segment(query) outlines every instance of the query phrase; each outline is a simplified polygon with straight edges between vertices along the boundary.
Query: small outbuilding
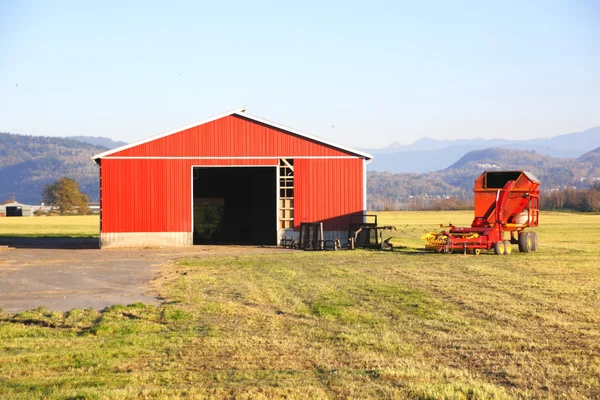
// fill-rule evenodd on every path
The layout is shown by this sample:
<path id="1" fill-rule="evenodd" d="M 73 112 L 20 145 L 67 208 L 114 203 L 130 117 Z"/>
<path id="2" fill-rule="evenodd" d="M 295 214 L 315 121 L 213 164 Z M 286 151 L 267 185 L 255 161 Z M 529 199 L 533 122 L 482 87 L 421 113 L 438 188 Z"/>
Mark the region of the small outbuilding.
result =
<path id="1" fill-rule="evenodd" d="M 16 201 L 6 202 L 0 206 L 0 216 L 10 217 L 33 216 L 34 214 L 32 208 L 32 206 L 28 205 L 22 204 Z"/>
<path id="2" fill-rule="evenodd" d="M 155 246 L 180 246 L 196 244 L 253 244 L 276 245 L 281 237 L 298 237 L 301 222 L 323 222 L 325 239 L 346 238 L 351 216 L 363 214 L 366 209 L 366 164 L 372 159 L 371 155 L 247 114 L 243 107 L 176 130 L 96 155 L 94 159 L 100 167 L 100 247 Z"/>

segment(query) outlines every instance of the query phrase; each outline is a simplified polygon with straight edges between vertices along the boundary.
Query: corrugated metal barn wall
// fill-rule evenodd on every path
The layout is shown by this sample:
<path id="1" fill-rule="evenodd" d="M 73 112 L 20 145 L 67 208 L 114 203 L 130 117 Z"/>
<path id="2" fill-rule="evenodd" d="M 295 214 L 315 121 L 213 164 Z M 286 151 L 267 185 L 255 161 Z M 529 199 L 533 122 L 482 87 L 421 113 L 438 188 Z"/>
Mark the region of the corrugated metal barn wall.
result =
<path id="1" fill-rule="evenodd" d="M 107 158 L 102 160 L 101 176 L 102 192 L 102 232 L 192 232 L 191 211 L 191 188 L 192 166 L 225 166 L 238 165 L 242 166 L 277 165 L 279 159 L 239 160 L 220 160 L 112 159 Z M 348 226 L 348 215 L 363 211 L 362 197 L 363 183 L 363 160 L 358 158 L 351 159 L 295 159 L 295 228 L 299 227 L 300 222 L 325 221 L 324 230 L 345 230 Z"/>
<path id="2" fill-rule="evenodd" d="M 295 227 L 299 228 L 299 222 L 307 222 L 324 221 L 324 230 L 347 230 L 349 223 L 349 215 L 363 212 L 363 170 L 364 164 L 363 159 L 357 158 L 351 159 L 297 159 L 294 163 L 295 169 L 294 173 L 295 179 Z"/>
<path id="3" fill-rule="evenodd" d="M 114 159 L 106 158 L 102 161 L 101 176 L 102 208 L 101 212 L 102 232 L 191 232 L 191 193 L 192 166 L 222 166 L 239 165 L 252 166 L 277 165 L 278 159 L 240 160 L 196 160 L 166 159 Z"/>
<path id="4" fill-rule="evenodd" d="M 147 232 L 192 232 L 192 166 L 277 166 L 281 157 L 294 159 L 295 193 L 294 225 L 298 229 L 300 222 L 325 221 L 325 230 L 345 230 L 348 226 L 348 215 L 362 211 L 364 194 L 364 159 L 348 152 L 239 116 L 231 115 L 210 122 L 138 144 L 101 158 L 101 229 L 103 233 Z"/>
<path id="5" fill-rule="evenodd" d="M 245 157 L 252 156 L 257 157 L 324 156 L 350 156 L 348 153 L 259 123 L 250 121 L 238 116 L 229 116 L 198 126 L 194 127 L 163 137 L 114 153 L 110 157 L 168 156 L 173 157 Z"/>

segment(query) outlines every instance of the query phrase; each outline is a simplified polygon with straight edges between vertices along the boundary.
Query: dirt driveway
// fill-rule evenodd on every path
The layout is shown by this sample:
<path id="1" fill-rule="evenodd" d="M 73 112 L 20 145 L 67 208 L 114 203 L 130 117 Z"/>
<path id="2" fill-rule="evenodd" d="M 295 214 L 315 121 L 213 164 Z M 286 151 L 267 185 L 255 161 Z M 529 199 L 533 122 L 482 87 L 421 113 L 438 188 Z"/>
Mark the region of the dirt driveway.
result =
<path id="1" fill-rule="evenodd" d="M 240 246 L 200 246 L 172 249 L 93 249 L 97 241 L 90 243 L 79 243 L 75 241 L 69 243 L 40 242 L 36 243 L 15 243 L 0 247 L 0 308 L 6 313 L 15 313 L 43 306 L 50 310 L 65 311 L 74 308 L 83 309 L 89 307 L 99 309 L 116 304 L 128 304 L 139 302 L 159 305 L 160 300 L 148 293 L 147 283 L 157 275 L 161 265 L 171 262 L 180 257 L 259 253 L 285 251 L 284 249 Z"/>

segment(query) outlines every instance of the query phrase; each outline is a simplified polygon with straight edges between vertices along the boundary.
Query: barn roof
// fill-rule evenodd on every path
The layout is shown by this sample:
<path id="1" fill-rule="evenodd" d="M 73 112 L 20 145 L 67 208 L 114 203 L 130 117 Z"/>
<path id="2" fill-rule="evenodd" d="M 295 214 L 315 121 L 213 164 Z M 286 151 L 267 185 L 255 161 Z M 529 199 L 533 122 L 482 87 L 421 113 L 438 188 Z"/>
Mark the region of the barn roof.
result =
<path id="1" fill-rule="evenodd" d="M 115 153 L 149 142 L 180 132 L 192 128 L 232 115 L 236 115 L 289 133 L 309 140 L 353 154 L 370 160 L 374 157 L 367 153 L 326 140 L 267 120 L 245 113 L 246 107 L 244 106 L 194 123 L 177 129 L 173 130 L 145 139 L 113 149 L 93 156 L 94 160 L 109 156 Z"/>

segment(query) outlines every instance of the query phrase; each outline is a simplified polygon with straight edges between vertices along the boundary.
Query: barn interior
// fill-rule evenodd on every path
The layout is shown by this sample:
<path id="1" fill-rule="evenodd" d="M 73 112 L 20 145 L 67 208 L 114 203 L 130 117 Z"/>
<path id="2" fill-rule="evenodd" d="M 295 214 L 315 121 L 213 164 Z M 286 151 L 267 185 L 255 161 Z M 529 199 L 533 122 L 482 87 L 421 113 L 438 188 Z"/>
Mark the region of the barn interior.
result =
<path id="1" fill-rule="evenodd" d="M 194 167 L 193 172 L 193 244 L 228 244 L 273 245 L 277 243 L 276 176 L 276 168 L 262 167 Z"/>

